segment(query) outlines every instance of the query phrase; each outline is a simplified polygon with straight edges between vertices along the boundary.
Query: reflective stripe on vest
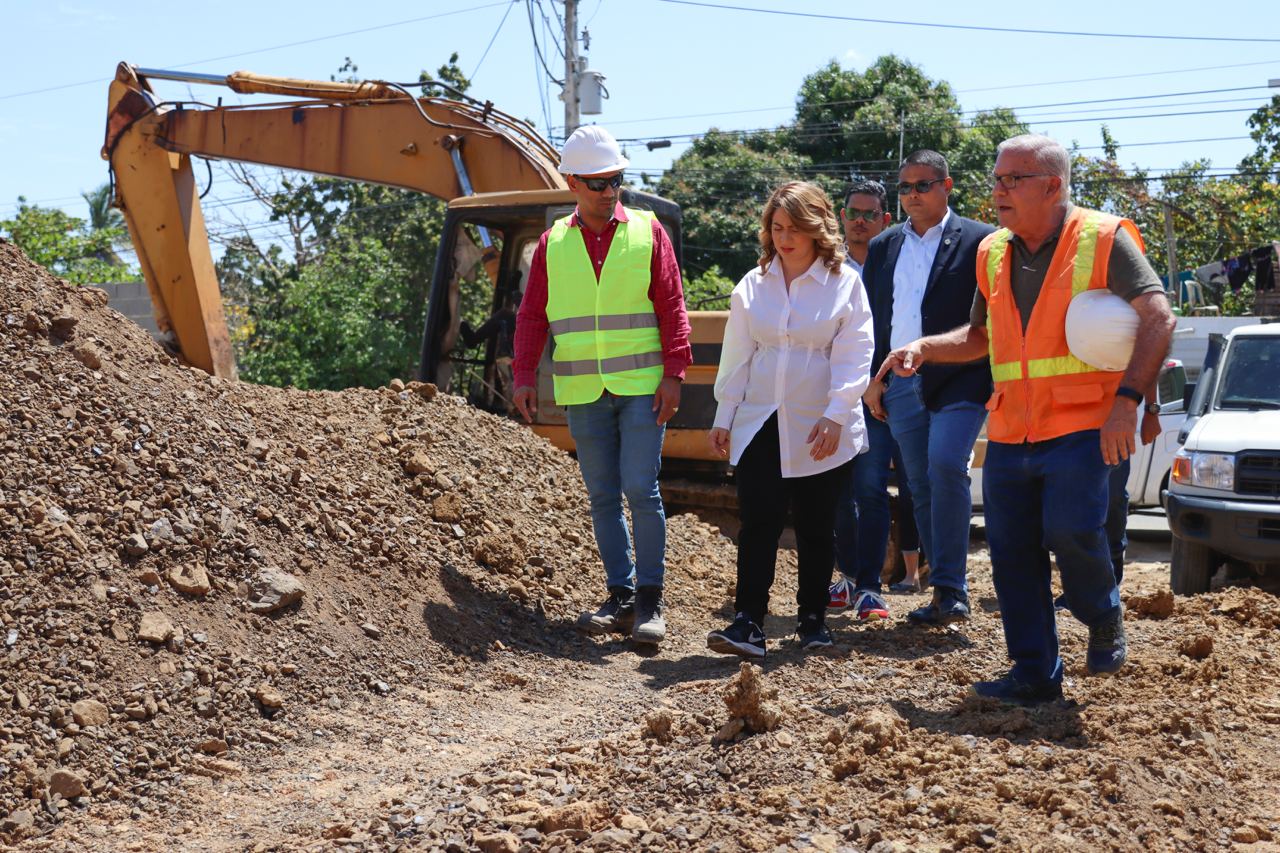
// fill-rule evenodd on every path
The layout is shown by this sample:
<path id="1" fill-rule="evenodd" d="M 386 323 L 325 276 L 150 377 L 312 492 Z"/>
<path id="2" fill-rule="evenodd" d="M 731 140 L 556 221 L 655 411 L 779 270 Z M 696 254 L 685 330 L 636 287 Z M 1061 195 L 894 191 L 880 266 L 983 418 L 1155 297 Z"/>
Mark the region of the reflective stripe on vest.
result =
<path id="1" fill-rule="evenodd" d="M 554 344 L 552 356 L 555 397 L 558 406 L 591 403 L 607 390 L 622 397 L 654 393 L 663 375 L 662 346 L 654 306 L 648 295 L 653 245 L 653 213 L 628 209 L 628 221 L 618 223 L 598 279 L 579 230 L 570 226 L 571 216 L 557 221 L 549 231 L 547 242 L 548 293 L 547 316 Z"/>
<path id="2" fill-rule="evenodd" d="M 994 346 L 990 346 L 992 378 L 996 382 L 1010 381 L 1026 378 L 1044 378 L 1052 376 L 1093 372 L 1097 369 L 1069 354 L 1064 356 L 1027 360 L 1025 375 L 1021 361 L 995 362 Z M 1099 226 L 1102 220 L 1102 214 L 1088 210 L 1081 225 L 1077 251 L 1072 276 L 1072 297 L 1088 290 L 1094 268 Z M 987 261 L 988 280 L 994 289 L 1012 234 L 1007 229 L 1000 229 L 990 246 Z M 988 341 L 994 341 L 992 312 L 987 311 Z"/>

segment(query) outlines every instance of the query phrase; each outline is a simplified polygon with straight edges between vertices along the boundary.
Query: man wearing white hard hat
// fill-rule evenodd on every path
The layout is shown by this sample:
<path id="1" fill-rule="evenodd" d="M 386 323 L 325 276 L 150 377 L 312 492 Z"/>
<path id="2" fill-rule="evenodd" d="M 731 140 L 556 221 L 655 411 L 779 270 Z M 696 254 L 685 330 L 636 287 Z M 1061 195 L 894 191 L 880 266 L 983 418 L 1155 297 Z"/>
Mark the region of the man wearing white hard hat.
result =
<path id="1" fill-rule="evenodd" d="M 530 423 L 537 409 L 536 370 L 549 333 L 553 340 L 553 383 L 556 404 L 565 407 L 583 478 L 589 495 L 594 532 L 605 571 L 608 593 L 598 610 L 581 614 L 577 627 L 590 634 L 629 633 L 637 643 L 656 644 L 666 636 L 663 609 L 666 524 L 658 480 L 665 425 L 677 410 L 685 371 L 692 359 L 680 271 L 670 239 L 652 212 L 626 208 L 619 202 L 623 171 L 628 164 L 616 140 L 601 126 L 588 126 L 577 129 L 564 143 L 559 167 L 578 203 L 573 214 L 557 221 L 543 234 L 532 259 L 524 296 L 517 315 L 513 366 L 515 406 Z M 623 510 L 624 495 L 632 516 L 629 528 Z"/>
<path id="2" fill-rule="evenodd" d="M 989 403 L 988 440 L 983 481 L 986 530 L 1008 652 L 1014 666 L 1003 678 L 973 684 L 976 695 L 1017 704 L 1033 704 L 1061 699 L 1063 673 L 1052 601 L 1050 551 L 1055 555 L 1070 612 L 1090 628 L 1084 671 L 1091 675 L 1110 675 L 1122 668 L 1128 655 L 1122 610 L 1103 523 L 1108 511 L 1108 470 L 1133 452 L 1138 409 L 1167 352 L 1175 322 L 1160 282 L 1143 256 L 1143 242 L 1132 221 L 1069 204 L 1070 157 L 1063 147 L 1049 138 L 1027 134 L 1010 138 L 999 145 L 993 178 L 993 200 L 1002 228 L 983 240 L 977 259 L 978 286 L 969 323 L 949 333 L 918 340 L 891 352 L 881 369 L 908 375 L 925 362 L 962 362 L 989 355 L 995 390 Z"/>

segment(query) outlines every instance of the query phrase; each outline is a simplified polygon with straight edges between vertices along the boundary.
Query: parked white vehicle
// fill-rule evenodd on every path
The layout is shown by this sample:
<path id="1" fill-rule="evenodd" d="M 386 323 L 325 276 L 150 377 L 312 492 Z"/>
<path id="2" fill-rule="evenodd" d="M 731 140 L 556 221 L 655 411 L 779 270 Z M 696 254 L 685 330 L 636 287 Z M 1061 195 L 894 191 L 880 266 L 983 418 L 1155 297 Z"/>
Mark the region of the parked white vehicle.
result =
<path id="1" fill-rule="evenodd" d="M 1183 431 L 1186 441 L 1176 455 L 1167 498 L 1168 519 L 1173 536 L 1170 583 L 1175 594 L 1194 594 L 1209 590 L 1212 575 L 1222 566 L 1258 574 L 1280 570 L 1280 324 L 1247 326 L 1234 329 L 1221 341 L 1212 341 L 1199 382 L 1194 386 Z"/>
<path id="2" fill-rule="evenodd" d="M 1184 389 L 1186 385 L 1186 373 L 1181 360 L 1170 358 L 1163 365 L 1157 384 L 1157 401 L 1161 407 L 1161 432 L 1151 444 L 1143 445 L 1139 436 L 1135 436 L 1136 453 L 1130 458 L 1130 471 L 1127 487 L 1130 510 L 1162 506 L 1162 493 L 1168 486 L 1173 459 L 1179 447 L 1178 435 L 1185 418 Z M 975 511 L 982 511 L 982 462 L 985 456 L 986 430 L 985 425 L 975 446 L 971 472 L 971 495 Z"/>

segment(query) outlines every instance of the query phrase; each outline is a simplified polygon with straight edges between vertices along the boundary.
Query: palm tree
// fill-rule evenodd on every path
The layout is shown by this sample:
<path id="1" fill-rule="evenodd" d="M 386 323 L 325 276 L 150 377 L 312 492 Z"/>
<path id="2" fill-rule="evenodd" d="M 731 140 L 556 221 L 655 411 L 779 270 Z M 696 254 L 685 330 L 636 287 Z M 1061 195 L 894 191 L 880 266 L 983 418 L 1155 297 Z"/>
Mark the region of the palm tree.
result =
<path id="1" fill-rule="evenodd" d="M 104 183 L 92 191 L 80 193 L 89 207 L 89 225 L 93 234 L 108 230 L 122 232 L 126 226 L 121 211 L 112 206 L 113 195 L 110 183 Z M 125 266 L 124 262 L 117 254 L 110 244 L 94 253 L 95 257 L 114 266 Z"/>

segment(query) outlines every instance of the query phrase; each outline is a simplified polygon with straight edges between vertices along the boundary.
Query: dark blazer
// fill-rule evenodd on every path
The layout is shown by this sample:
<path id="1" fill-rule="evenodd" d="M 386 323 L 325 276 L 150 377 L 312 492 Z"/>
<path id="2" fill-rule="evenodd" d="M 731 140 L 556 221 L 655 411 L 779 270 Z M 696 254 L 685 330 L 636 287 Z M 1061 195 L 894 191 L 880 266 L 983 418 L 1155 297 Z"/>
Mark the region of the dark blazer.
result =
<path id="1" fill-rule="evenodd" d="M 981 240 L 996 229 L 988 225 L 952 213 L 945 228 L 925 290 L 921 315 L 923 332 L 926 336 L 946 332 L 968 322 L 976 288 L 976 257 Z M 894 295 L 893 290 L 894 271 L 904 240 L 903 225 L 899 223 L 870 241 L 863 276 L 873 316 L 875 344 L 872 369 L 877 371 L 888 354 Z M 925 406 L 934 410 L 959 400 L 985 404 L 993 391 L 988 359 L 979 361 L 961 365 L 926 365 L 920 369 Z"/>

